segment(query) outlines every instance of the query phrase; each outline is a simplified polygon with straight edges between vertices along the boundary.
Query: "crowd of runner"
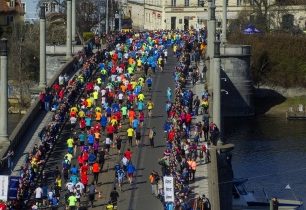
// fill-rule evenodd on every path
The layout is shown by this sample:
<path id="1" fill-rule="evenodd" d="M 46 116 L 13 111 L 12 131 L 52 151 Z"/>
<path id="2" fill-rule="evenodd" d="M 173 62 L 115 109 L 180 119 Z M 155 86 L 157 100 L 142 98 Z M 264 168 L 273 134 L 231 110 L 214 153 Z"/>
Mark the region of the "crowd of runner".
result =
<path id="1" fill-rule="evenodd" d="M 109 155 L 111 147 L 116 145 L 117 153 L 123 155 L 121 160 L 115 167 L 115 176 L 120 190 L 125 178 L 130 184 L 133 183 L 133 177 L 136 169 L 131 160 L 132 156 L 131 147 L 138 147 L 140 140 L 145 118 L 151 116 L 154 108 L 154 104 L 148 95 L 145 94 L 145 90 L 150 91 L 153 84 L 152 78 L 149 74 L 153 74 L 157 71 L 163 71 L 164 64 L 167 56 L 167 43 L 170 44 L 167 33 L 153 34 L 155 33 L 139 33 L 137 34 L 127 34 L 125 43 L 114 43 L 114 48 L 110 48 L 101 50 L 101 62 L 97 62 L 97 72 L 92 80 L 85 84 L 85 90 L 77 104 L 72 105 L 69 110 L 69 120 L 68 125 L 71 130 L 71 134 L 67 140 L 67 153 L 64 155 L 61 168 L 55 169 L 54 173 L 56 176 L 53 187 L 48 187 L 47 196 L 43 194 L 43 186 L 37 187 L 35 191 L 38 205 L 49 203 L 55 198 L 59 198 L 61 190 L 65 191 L 65 203 L 70 209 L 74 209 L 81 204 L 81 197 L 86 194 L 90 205 L 94 207 L 94 202 L 98 184 L 102 182 L 98 180 L 101 172 L 106 169 L 105 164 L 106 157 Z M 115 187 L 110 195 L 110 202 L 106 207 L 111 209 L 116 206 L 119 195 Z M 125 151 L 121 151 L 122 139 L 127 139 L 127 143 L 130 148 Z M 93 182 L 89 182 L 91 174 L 93 177 Z M 154 147 L 154 142 L 152 139 L 152 144 Z M 38 192 L 42 192 L 40 196 Z"/>
<path id="2" fill-rule="evenodd" d="M 197 165 L 197 160 L 199 157 L 204 164 L 209 162 L 209 152 L 208 148 L 210 141 L 215 139 L 213 134 L 218 135 L 218 130 L 214 123 L 209 123 L 209 119 L 208 110 L 209 106 L 208 99 L 209 93 L 205 89 L 201 96 L 195 96 L 192 90 L 187 88 L 189 80 L 193 86 L 199 80 L 203 80 L 205 69 L 199 69 L 199 63 L 201 52 L 203 49 L 203 43 L 195 41 L 195 37 L 186 35 L 186 37 L 183 36 L 172 44 L 173 55 L 178 58 L 178 64 L 175 68 L 173 75 L 175 86 L 174 95 L 170 87 L 167 90 L 167 100 L 166 105 L 167 119 L 164 125 L 166 148 L 162 157 L 159 162 L 162 172 L 161 176 L 155 171 L 152 172 L 149 178 L 152 188 L 152 193 L 161 199 L 165 206 L 165 209 L 197 209 L 196 206 L 200 209 L 209 209 L 210 205 L 208 200 L 204 195 L 194 203 L 194 195 L 189 184 L 195 181 Z M 175 202 L 168 203 L 164 201 L 163 181 L 160 177 L 169 176 L 174 177 L 175 181 L 174 191 L 175 193 Z M 202 122 L 192 122 L 193 116 L 197 116 L 202 113 Z M 206 143 L 198 145 L 202 138 Z"/>
<path id="3" fill-rule="evenodd" d="M 18 193 L 18 199 L 30 199 L 29 189 L 34 189 L 35 202 L 31 209 L 47 206 L 57 208 L 61 202 L 70 209 L 82 209 L 82 197 L 86 196 L 86 199 L 92 207 L 97 194 L 101 197 L 96 185 L 104 181 L 101 172 L 108 169 L 105 162 L 110 153 L 110 147 L 116 147 L 116 152 L 121 158 L 114 168 L 117 185 L 121 191 L 125 178 L 131 185 L 136 168 L 132 162 L 132 153 L 130 148 L 141 146 L 140 141 L 144 127 L 144 121 L 152 116 L 154 105 L 150 94 L 153 84 L 152 74 L 164 70 L 168 55 L 167 49 L 172 46 L 173 54 L 178 60 L 178 64 L 172 73 L 176 87 L 173 91 L 169 86 L 166 93 L 167 101 L 166 106 L 167 120 L 164 126 L 166 142 L 166 149 L 160 161 L 162 168 L 161 177 L 154 170 L 149 178 L 152 185 L 152 193 L 162 198 L 163 193 L 162 176 L 170 175 L 176 178 L 176 200 L 173 206 L 180 206 L 187 209 L 190 192 L 189 183 L 195 180 L 198 154 L 207 161 L 209 157 L 205 145 L 199 148 L 198 143 L 201 136 L 208 142 L 208 93 L 204 92 L 201 98 L 194 99 L 192 91 L 186 88 L 187 79 L 192 80 L 193 85 L 199 80 L 204 78 L 203 73 L 197 66 L 205 48 L 205 43 L 196 41 L 196 37 L 188 33 L 165 31 L 159 32 L 129 33 L 108 38 L 110 44 L 105 48 L 92 55 L 88 49 L 84 54 L 80 54 L 81 72 L 69 80 L 66 75 L 61 75 L 56 83 L 39 96 L 43 110 L 55 112 L 52 121 L 40 133 L 41 144 L 34 147 L 33 151 L 20 173 L 21 178 Z M 46 154 L 53 148 L 61 127 L 65 121 L 70 133 L 66 141 L 67 148 L 66 153 L 63 157 L 61 166 L 54 169 L 52 183 L 40 181 L 36 189 L 33 185 L 41 165 L 45 164 Z M 116 208 L 119 195 L 115 186 L 109 196 L 109 203 L 105 208 L 110 209 Z M 156 133 L 153 128 L 149 128 L 148 136 L 151 147 L 154 147 L 154 137 Z M 192 115 L 198 115 L 200 111 L 203 115 L 203 122 L 192 123 Z M 125 138 L 129 148 L 122 152 L 122 142 Z M 46 180 L 46 173 L 42 171 L 40 180 Z M 195 60 L 196 66 L 191 69 L 191 60 Z M 214 132 L 214 127 L 210 124 L 210 132 Z"/>

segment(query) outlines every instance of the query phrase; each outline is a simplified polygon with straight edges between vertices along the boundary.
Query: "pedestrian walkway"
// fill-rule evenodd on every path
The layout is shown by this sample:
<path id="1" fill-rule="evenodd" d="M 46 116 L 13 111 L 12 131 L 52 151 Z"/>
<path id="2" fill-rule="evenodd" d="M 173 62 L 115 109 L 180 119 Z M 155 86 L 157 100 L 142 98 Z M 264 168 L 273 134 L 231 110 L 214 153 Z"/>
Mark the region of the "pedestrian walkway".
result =
<path id="1" fill-rule="evenodd" d="M 204 194 L 209 200 L 210 198 L 209 189 L 208 164 L 211 164 L 209 163 L 204 163 L 203 159 L 199 158 L 196 162 L 197 162 L 196 180 L 195 182 L 191 184 L 191 186 L 195 194 L 195 197 L 201 196 Z M 204 90 L 204 86 L 205 84 L 198 81 L 195 86 L 191 88 L 192 90 L 195 95 L 201 97 L 202 94 Z M 194 122 L 201 122 L 202 120 L 202 115 L 199 115 L 194 117 Z M 201 146 L 206 143 L 203 138 L 200 138 L 200 140 L 198 146 L 199 148 L 203 147 Z"/>
<path id="2" fill-rule="evenodd" d="M 31 153 L 33 150 L 34 146 L 35 146 L 39 147 L 41 144 L 42 143 L 39 137 L 39 134 L 44 127 L 50 123 L 54 114 L 53 112 L 48 112 L 43 119 L 31 138 L 22 155 L 16 163 L 13 170 L 11 174 L 11 176 L 19 176 L 20 174 L 20 170 L 25 164 L 28 157 Z"/>

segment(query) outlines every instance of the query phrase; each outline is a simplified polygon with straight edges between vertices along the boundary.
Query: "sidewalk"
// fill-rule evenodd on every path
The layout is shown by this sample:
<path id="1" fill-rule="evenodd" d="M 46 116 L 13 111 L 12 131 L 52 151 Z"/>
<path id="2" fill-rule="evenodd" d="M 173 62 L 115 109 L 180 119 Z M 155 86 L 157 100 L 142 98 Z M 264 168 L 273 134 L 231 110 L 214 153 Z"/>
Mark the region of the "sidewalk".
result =
<path id="1" fill-rule="evenodd" d="M 200 159 L 197 159 L 197 168 L 196 173 L 195 182 L 190 184 L 190 185 L 193 190 L 195 194 L 195 197 L 202 196 L 204 193 L 206 197 L 210 199 L 209 188 L 209 186 L 208 165 L 211 163 L 204 164 L 204 161 Z M 199 96 L 200 99 L 204 90 L 205 82 L 203 83 L 199 81 L 192 88 L 192 84 L 189 84 L 189 86 L 192 90 L 195 96 Z M 199 116 L 194 116 L 193 121 L 194 123 L 198 122 L 202 122 L 202 115 L 197 115 Z M 205 143 L 203 138 L 200 138 L 199 144 L 199 148 L 200 147 Z M 200 70 L 201 68 L 201 63 L 200 65 Z"/>
<path id="2" fill-rule="evenodd" d="M 49 111 L 42 120 L 39 126 L 38 126 L 36 130 L 33 134 L 30 140 L 21 156 L 14 164 L 14 168 L 12 172 L 11 171 L 11 176 L 19 176 L 19 172 L 21 168 L 21 166 L 24 166 L 26 162 L 28 156 L 32 151 L 34 147 L 35 143 L 36 144 L 39 146 L 41 145 L 41 141 L 38 135 L 44 127 L 50 123 L 54 114 L 53 112 Z"/>

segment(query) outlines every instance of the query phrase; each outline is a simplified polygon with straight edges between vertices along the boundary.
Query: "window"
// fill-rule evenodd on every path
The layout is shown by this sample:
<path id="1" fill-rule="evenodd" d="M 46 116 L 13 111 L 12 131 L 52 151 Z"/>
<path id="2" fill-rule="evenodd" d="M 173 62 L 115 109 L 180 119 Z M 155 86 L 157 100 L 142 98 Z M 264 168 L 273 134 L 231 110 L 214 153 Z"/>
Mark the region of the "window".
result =
<path id="1" fill-rule="evenodd" d="M 52 2 L 54 3 L 51 3 L 51 12 L 55 12 L 56 3 Z"/>
<path id="2" fill-rule="evenodd" d="M 10 0 L 9 6 L 11 7 L 15 7 L 15 0 Z"/>
<path id="3" fill-rule="evenodd" d="M 237 0 L 237 6 L 241 6 L 241 0 Z"/>
<path id="4" fill-rule="evenodd" d="M 25 3 L 21 3 L 21 5 L 24 13 L 25 11 L 26 13 L 26 4 Z"/>
<path id="5" fill-rule="evenodd" d="M 174 6 L 175 8 L 176 4 L 176 0 L 171 0 L 171 6 Z"/>
<path id="6" fill-rule="evenodd" d="M 184 6 L 188 7 L 189 5 L 189 0 L 185 0 L 185 2 Z"/>
<path id="7" fill-rule="evenodd" d="M 45 7 L 45 12 L 49 12 L 49 4 L 47 3 L 43 3 L 43 4 Z"/>

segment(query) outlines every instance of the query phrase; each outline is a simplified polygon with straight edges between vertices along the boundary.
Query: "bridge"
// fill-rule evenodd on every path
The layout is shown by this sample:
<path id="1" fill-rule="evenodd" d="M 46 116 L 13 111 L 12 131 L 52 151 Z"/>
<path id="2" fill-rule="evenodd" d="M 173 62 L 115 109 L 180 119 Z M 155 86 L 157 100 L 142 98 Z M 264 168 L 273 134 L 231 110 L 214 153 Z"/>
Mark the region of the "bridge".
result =
<path id="1" fill-rule="evenodd" d="M 222 115 L 231 116 L 246 116 L 253 115 L 251 83 L 249 79 L 250 47 L 246 46 L 229 45 L 226 40 L 226 12 L 223 17 L 223 31 L 221 43 L 216 39 L 214 7 L 212 0 L 208 0 L 210 11 L 208 18 L 208 36 L 207 57 L 199 63 L 202 69 L 204 64 L 208 67 L 207 82 L 197 84 L 192 88 L 195 93 L 200 96 L 206 84 L 211 95 L 210 102 L 210 121 L 216 124 L 221 133 L 219 141 L 210 146 L 211 160 L 210 164 L 203 164 L 198 166 L 199 179 L 192 186 L 198 195 L 205 194 L 210 198 L 213 210 L 230 209 L 232 196 L 232 169 L 227 159 L 234 146 L 225 142 L 222 136 Z M 0 157 L 4 157 L 11 148 L 15 151 L 14 162 L 14 168 L 12 172 L 1 169 L 1 173 L 15 176 L 19 174 L 20 168 L 35 145 L 41 143 L 38 135 L 42 128 L 52 120 L 53 113 L 42 110 L 38 98 L 14 130 L 10 136 L 7 135 L 6 125 L 0 125 Z M 72 48 L 72 25 L 76 24 L 68 18 L 67 23 L 67 43 L 66 47 L 54 46 L 46 47 L 44 27 L 46 22 L 42 11 L 40 17 L 41 31 L 41 63 L 39 88 L 43 89 L 47 86 L 51 87 L 58 79 L 59 75 L 67 74 L 70 78 L 77 73 L 76 65 L 77 59 L 72 54 L 79 51 L 83 48 L 79 46 Z M 150 157 L 143 155 L 151 151 L 144 147 L 135 152 L 135 163 L 139 169 L 136 189 L 129 189 L 131 193 L 123 193 L 120 205 L 125 209 L 149 209 L 149 205 L 162 209 L 160 202 L 149 197 L 147 188 L 144 184 L 151 170 L 158 170 L 158 163 L 152 163 L 152 159 L 157 160 L 162 152 L 162 148 L 157 148 Z M 157 112 L 163 113 L 164 108 L 162 103 L 157 103 L 164 98 L 164 90 L 168 87 L 173 87 L 170 71 L 175 67 L 176 60 L 170 57 L 164 74 L 159 74 L 154 77 L 155 83 L 160 85 L 153 89 L 156 93 L 153 98 L 155 102 Z M 67 62 L 50 81 L 46 81 L 45 59 L 47 54 L 60 55 L 66 55 Z M 62 140 L 57 144 L 46 165 L 46 169 L 52 171 L 58 162 L 58 156 L 62 157 L 66 149 L 63 143 L 69 131 L 63 127 L 63 133 L 58 137 Z M 165 116 L 161 114 L 160 118 L 154 118 L 149 122 L 151 126 L 158 128 L 159 145 L 163 145 L 161 123 Z M 5 64 L 7 45 L 1 44 L 1 73 L 7 70 Z M 110 173 L 106 173 L 103 178 L 107 184 L 115 181 Z M 104 192 L 110 192 L 112 185 L 106 184 L 101 186 Z M 71 1 L 67 0 L 68 17 L 71 16 Z M 4 118 L 8 115 L 0 113 L 0 123 L 7 122 Z M 3 99 L 0 104 L 0 110 L 5 110 L 5 103 Z M 116 163 L 116 157 L 112 157 L 108 165 Z M 4 86 L 0 96 L 6 99 Z M 100 206 L 107 201 L 102 198 L 98 202 Z M 5 76 L 1 75 L 1 85 L 6 84 L 4 80 Z M 194 120 L 201 121 L 201 115 Z M 226 2 L 224 7 L 226 11 Z"/>

